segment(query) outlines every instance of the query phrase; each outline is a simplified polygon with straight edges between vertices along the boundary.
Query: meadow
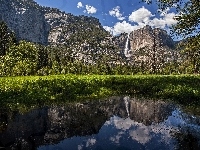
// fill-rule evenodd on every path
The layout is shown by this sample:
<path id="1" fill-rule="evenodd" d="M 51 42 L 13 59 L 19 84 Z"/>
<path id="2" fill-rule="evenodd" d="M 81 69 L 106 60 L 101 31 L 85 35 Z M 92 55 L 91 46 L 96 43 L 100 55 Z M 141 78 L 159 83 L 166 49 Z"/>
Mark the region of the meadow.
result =
<path id="1" fill-rule="evenodd" d="M 200 104 L 200 76 L 196 75 L 72 75 L 67 75 L 38 76 L 2 77 L 0 79 L 0 100 L 1 106 L 15 107 L 24 105 L 28 106 L 43 105 L 50 103 L 60 103 L 99 99 L 100 98 L 116 95 L 123 95 L 140 96 L 148 98 L 159 99 L 172 100 L 178 103 L 183 104 L 189 105 L 193 104 L 198 105 Z"/>

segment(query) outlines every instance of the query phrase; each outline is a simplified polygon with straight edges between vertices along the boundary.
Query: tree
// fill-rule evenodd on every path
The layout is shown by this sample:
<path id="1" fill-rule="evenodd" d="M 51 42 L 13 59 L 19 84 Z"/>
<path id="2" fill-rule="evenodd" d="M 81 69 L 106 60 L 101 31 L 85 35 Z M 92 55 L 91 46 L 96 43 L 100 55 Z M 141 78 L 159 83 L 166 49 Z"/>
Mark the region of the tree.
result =
<path id="1" fill-rule="evenodd" d="M 35 61 L 38 60 L 38 50 L 35 44 L 31 43 L 32 42 L 20 41 L 18 45 L 15 45 L 10 48 L 9 51 L 8 55 L 16 58 L 18 57 L 21 60 L 23 60 L 27 58 L 31 60 L 31 61 Z"/>
<path id="2" fill-rule="evenodd" d="M 41 45 L 37 45 L 38 53 L 38 69 L 40 69 L 44 67 L 47 67 L 48 65 L 48 50 L 46 46 Z"/>
<path id="3" fill-rule="evenodd" d="M 15 38 L 15 34 L 9 30 L 9 29 L 5 22 L 1 21 L 0 22 L 0 56 L 2 56 L 6 55 L 6 50 L 7 52 L 9 48 L 12 44 L 13 45 L 16 40 Z"/>
<path id="4" fill-rule="evenodd" d="M 177 35 L 184 37 L 190 37 L 195 35 L 196 40 L 199 40 L 200 36 L 199 38 L 200 32 L 199 34 L 200 28 L 199 29 L 200 21 L 200 2 L 197 0 L 187 0 L 189 1 L 181 0 L 156 0 L 157 3 L 160 9 L 163 10 L 169 7 L 173 8 L 175 7 L 178 13 L 176 14 L 179 14 L 175 16 L 175 20 L 177 20 L 177 24 L 173 25 L 172 31 Z M 151 3 L 154 1 L 152 0 L 141 0 L 147 3 Z"/>
<path id="5" fill-rule="evenodd" d="M 8 67 L 9 65 L 11 69 L 12 67 L 12 74 L 10 75 L 34 75 L 36 72 L 38 68 L 38 50 L 35 44 L 31 43 L 32 42 L 20 41 L 18 45 L 12 45 L 14 46 L 10 47 L 9 52 L 6 56 L 8 57 L 9 63 L 9 64 L 5 65 Z M 7 62 L 6 60 L 5 62 Z"/>
<path id="6" fill-rule="evenodd" d="M 184 41 L 182 45 L 183 49 L 182 52 L 184 59 L 185 63 L 188 62 L 189 62 L 189 65 L 193 68 L 191 68 L 193 73 L 199 73 L 200 71 L 200 41 L 196 40 L 196 37 L 191 37 L 187 39 L 185 43 Z M 200 36 L 199 34 L 198 36 Z"/>
<path id="7" fill-rule="evenodd" d="M 182 42 L 182 52 L 185 56 L 186 57 L 186 61 L 189 62 L 189 66 L 192 66 L 193 73 L 197 73 L 200 69 L 199 70 L 200 62 L 199 63 L 200 55 L 200 47 L 199 49 L 200 43 L 200 4 L 199 0 L 186 0 L 188 1 L 182 0 L 156 0 L 157 3 L 160 9 L 163 10 L 169 7 L 175 7 L 177 11 L 177 14 L 174 19 L 177 20 L 177 24 L 173 25 L 171 30 L 174 35 L 182 36 L 185 40 L 185 42 Z M 151 4 L 154 1 L 152 0 L 141 0 Z"/>

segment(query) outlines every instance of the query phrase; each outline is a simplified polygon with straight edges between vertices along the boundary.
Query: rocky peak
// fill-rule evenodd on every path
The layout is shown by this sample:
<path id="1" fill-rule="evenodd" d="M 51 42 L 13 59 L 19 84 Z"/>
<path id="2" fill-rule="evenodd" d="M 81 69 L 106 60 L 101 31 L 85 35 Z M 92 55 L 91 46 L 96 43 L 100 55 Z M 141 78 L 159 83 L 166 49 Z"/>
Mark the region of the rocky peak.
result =
<path id="1" fill-rule="evenodd" d="M 166 49 L 173 49 L 175 44 L 174 43 L 173 39 L 168 35 L 166 31 L 158 28 L 152 29 L 151 26 L 148 25 L 140 29 L 134 31 L 130 33 L 130 37 L 129 35 L 130 41 L 130 49 L 134 50 L 146 47 L 152 47 L 155 42 L 156 46 L 165 48 Z"/>

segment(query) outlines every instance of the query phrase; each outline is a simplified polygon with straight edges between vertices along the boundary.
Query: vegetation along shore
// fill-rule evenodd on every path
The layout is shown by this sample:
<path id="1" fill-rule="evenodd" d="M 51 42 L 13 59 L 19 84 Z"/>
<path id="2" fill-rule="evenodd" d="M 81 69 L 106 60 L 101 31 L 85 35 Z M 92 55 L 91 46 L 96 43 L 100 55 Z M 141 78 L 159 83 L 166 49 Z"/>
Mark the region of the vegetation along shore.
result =
<path id="1" fill-rule="evenodd" d="M 42 105 L 53 102 L 71 102 L 79 100 L 90 99 L 96 99 L 105 97 L 113 95 L 126 95 L 141 96 L 156 99 L 170 99 L 182 104 L 199 104 L 200 94 L 200 76 L 196 75 L 129 75 L 54 75 L 52 76 L 37 76 L 15 77 L 4 77 L 0 78 L 0 102 L 2 106 L 11 106 L 24 105 L 29 106 L 38 105 Z"/>

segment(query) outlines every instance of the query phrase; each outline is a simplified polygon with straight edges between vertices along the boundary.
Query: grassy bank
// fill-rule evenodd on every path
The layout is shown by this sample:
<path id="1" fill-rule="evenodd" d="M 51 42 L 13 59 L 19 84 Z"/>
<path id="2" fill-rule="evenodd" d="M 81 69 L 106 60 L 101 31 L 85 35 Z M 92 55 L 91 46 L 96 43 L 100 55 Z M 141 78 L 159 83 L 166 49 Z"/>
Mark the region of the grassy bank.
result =
<path id="1" fill-rule="evenodd" d="M 195 103 L 200 104 L 200 76 L 190 75 L 172 75 L 168 76 L 148 75 L 131 76 L 109 75 L 108 76 L 92 75 L 79 76 L 77 75 L 61 75 L 59 76 L 38 76 L 16 77 L 4 77 L 0 78 L 0 102 L 2 106 L 7 105 L 17 105 L 21 104 L 30 105 L 34 105 L 43 104 L 51 102 L 60 102 L 80 100 L 82 99 L 89 98 L 93 99 L 113 95 L 137 95 L 145 97 L 164 99 L 171 99 L 184 104 L 190 104 Z"/>

